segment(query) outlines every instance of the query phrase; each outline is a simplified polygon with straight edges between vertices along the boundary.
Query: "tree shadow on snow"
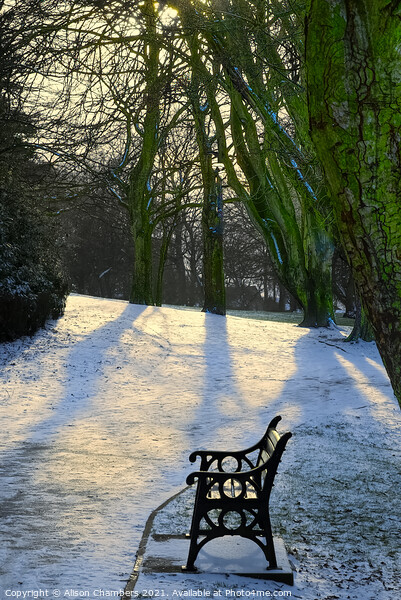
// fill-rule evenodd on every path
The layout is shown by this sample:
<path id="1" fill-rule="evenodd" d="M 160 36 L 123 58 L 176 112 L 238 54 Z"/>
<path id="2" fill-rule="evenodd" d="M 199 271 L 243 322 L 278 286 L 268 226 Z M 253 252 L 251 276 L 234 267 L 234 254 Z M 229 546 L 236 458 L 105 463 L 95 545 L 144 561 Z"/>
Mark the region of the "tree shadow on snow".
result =
<path id="1" fill-rule="evenodd" d="M 120 338 L 125 331 L 133 328 L 133 323 L 143 312 L 148 307 L 128 304 L 121 314 L 113 320 L 89 333 L 80 341 L 75 342 L 72 349 L 65 358 L 64 365 L 64 373 L 57 376 L 57 381 L 61 383 L 60 400 L 52 406 L 52 414 L 32 427 L 32 433 L 27 432 L 24 444 L 38 443 L 42 445 L 54 440 L 55 436 L 66 426 L 70 425 L 87 412 L 91 402 L 103 385 L 107 384 L 107 376 L 105 372 L 109 363 L 108 355 L 111 349 L 115 348 L 120 342 Z M 77 370 L 79 374 L 79 379 L 77 383 Z"/>
<path id="2" fill-rule="evenodd" d="M 204 359 L 204 372 L 201 402 L 193 416 L 193 429 L 196 433 L 196 437 L 202 439 L 202 444 L 213 445 L 230 444 L 230 438 L 235 437 L 238 432 L 238 418 L 245 406 L 244 397 L 241 390 L 236 382 L 235 370 L 227 327 L 227 321 L 225 317 L 206 313 L 204 322 L 205 334 L 203 349 Z"/>

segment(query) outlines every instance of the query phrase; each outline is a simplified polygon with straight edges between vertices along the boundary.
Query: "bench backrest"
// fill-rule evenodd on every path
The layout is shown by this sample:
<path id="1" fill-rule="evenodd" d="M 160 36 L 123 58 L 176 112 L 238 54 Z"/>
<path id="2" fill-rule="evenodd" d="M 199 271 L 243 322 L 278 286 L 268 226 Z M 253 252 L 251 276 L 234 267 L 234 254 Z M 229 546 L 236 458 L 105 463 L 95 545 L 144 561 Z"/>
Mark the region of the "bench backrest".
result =
<path id="1" fill-rule="evenodd" d="M 261 448 L 260 448 L 257 461 L 256 466 L 259 466 L 267 462 L 273 454 L 279 440 L 280 436 L 275 429 L 268 429 L 261 443 Z"/>
<path id="2" fill-rule="evenodd" d="M 263 438 L 262 438 L 256 466 L 259 467 L 266 464 L 266 468 L 260 472 L 260 477 L 259 484 L 262 490 L 263 494 L 269 496 L 270 494 L 276 472 L 287 442 L 291 435 L 291 433 L 287 433 L 282 436 L 279 435 L 275 428 L 268 428 Z"/>

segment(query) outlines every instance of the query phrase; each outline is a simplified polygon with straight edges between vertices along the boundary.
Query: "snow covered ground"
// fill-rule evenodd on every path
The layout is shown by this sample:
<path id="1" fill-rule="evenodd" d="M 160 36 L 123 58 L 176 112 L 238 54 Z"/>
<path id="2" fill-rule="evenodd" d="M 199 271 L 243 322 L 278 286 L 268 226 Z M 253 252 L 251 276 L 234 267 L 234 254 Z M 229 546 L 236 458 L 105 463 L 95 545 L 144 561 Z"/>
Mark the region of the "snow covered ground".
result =
<path id="1" fill-rule="evenodd" d="M 151 511 L 184 485 L 189 470 L 188 453 L 199 447 L 243 448 L 261 436 L 268 421 L 278 413 L 284 417 L 280 429 L 293 431 L 272 496 L 272 516 L 276 532 L 283 537 L 297 571 L 293 597 L 307 599 L 395 600 L 400 597 L 400 412 L 374 344 L 344 344 L 344 330 L 305 330 L 291 324 L 206 315 L 195 311 L 136 306 L 120 301 L 70 296 L 64 317 L 31 338 L 0 346 L 1 381 L 0 400 L 0 591 L 3 597 L 36 597 L 38 593 L 75 598 L 89 590 L 92 598 L 123 589 L 131 571 L 146 519 Z"/>

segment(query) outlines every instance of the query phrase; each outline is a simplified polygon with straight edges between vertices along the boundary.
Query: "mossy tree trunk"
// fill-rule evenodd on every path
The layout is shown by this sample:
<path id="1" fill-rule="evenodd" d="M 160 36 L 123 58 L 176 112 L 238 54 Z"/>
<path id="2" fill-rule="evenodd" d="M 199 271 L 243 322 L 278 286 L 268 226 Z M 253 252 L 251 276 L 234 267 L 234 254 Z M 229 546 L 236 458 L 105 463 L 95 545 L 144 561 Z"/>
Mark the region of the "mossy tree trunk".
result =
<path id="1" fill-rule="evenodd" d="M 233 142 L 238 162 L 248 182 L 250 194 L 246 196 L 230 170 L 229 180 L 243 199 L 249 214 L 262 233 L 268 248 L 273 265 L 280 280 L 303 308 L 304 316 L 301 326 L 310 327 L 327 327 L 334 319 L 332 288 L 332 260 L 334 248 L 332 240 L 321 224 L 321 219 L 305 195 L 309 193 L 301 181 L 288 177 L 280 164 L 275 152 L 261 147 L 258 140 L 258 132 L 252 115 L 245 105 L 239 92 L 232 88 L 230 93 L 231 101 L 231 122 Z M 265 123 L 265 140 L 270 140 L 271 131 L 268 123 Z M 301 209 L 301 215 L 297 214 L 294 203 L 295 197 Z"/>
<path id="2" fill-rule="evenodd" d="M 304 281 L 306 301 L 303 299 L 304 317 L 301 326 L 312 327 L 323 325 L 328 325 L 334 321 L 332 271 L 334 246 L 332 241 L 325 231 L 317 221 L 316 216 L 313 212 L 304 212 L 305 221 L 303 229 L 304 239 L 304 256 L 300 258 L 300 264 L 304 259 L 306 275 Z"/>
<path id="3" fill-rule="evenodd" d="M 131 228 L 134 245 L 134 260 L 133 279 L 129 301 L 132 303 L 149 305 L 153 305 L 153 299 L 152 254 L 152 236 L 153 228 L 150 222 L 148 212 L 143 205 L 143 196 L 138 186 L 129 197 L 130 207 Z"/>
<path id="4" fill-rule="evenodd" d="M 203 249 L 203 287 L 204 297 L 203 312 L 226 315 L 226 298 L 224 276 L 223 245 L 223 209 L 222 184 L 218 173 L 213 167 L 213 161 L 212 142 L 208 134 L 208 121 L 210 121 L 210 105 L 206 101 L 209 95 L 215 93 L 213 77 L 208 76 L 206 80 L 202 79 L 203 66 L 200 59 L 200 49 L 197 34 L 190 36 L 191 61 L 192 71 L 189 94 L 196 131 L 196 138 L 198 147 L 203 190 L 202 225 Z"/>
<path id="5" fill-rule="evenodd" d="M 159 65 L 160 43 L 157 36 L 156 25 L 157 19 L 156 10 L 153 0 L 144 0 L 142 10 L 146 26 L 146 36 L 144 51 L 144 64 L 146 85 L 143 92 L 144 96 L 145 112 L 142 135 L 142 145 L 137 162 L 130 174 L 129 186 L 127 200 L 135 252 L 134 261 L 133 279 L 130 297 L 130 302 L 140 304 L 153 304 L 152 253 L 152 235 L 154 226 L 151 219 L 152 200 L 150 179 L 158 146 L 158 133 L 160 118 L 160 101 L 162 85 L 159 75 Z"/>
<path id="6" fill-rule="evenodd" d="M 355 315 L 355 320 L 353 329 L 349 335 L 346 340 L 348 342 L 361 340 L 369 342 L 374 341 L 374 335 L 373 330 L 368 320 L 359 298 L 356 298 Z"/>
<path id="7" fill-rule="evenodd" d="M 308 98 L 311 134 L 331 191 L 337 222 L 359 294 L 373 329 L 378 348 L 398 399 L 401 404 L 401 129 L 401 62 L 400 58 L 401 32 L 399 2 L 351 0 L 312 0 L 308 3 L 306 19 L 306 57 Z"/>
<path id="8" fill-rule="evenodd" d="M 203 276 L 204 298 L 203 312 L 224 315 L 226 314 L 226 300 L 224 276 L 223 255 L 223 210 L 222 183 L 217 171 L 212 172 L 208 176 L 208 182 L 204 181 L 205 191 L 202 214 L 203 256 Z"/>

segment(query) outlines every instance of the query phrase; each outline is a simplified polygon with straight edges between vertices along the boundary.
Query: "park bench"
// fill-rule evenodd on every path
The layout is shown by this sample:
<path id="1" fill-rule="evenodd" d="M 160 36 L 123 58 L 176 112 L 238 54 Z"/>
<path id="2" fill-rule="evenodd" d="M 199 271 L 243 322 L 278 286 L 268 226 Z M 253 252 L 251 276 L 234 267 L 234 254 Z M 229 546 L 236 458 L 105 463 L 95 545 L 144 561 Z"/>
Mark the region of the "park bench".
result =
<path id="1" fill-rule="evenodd" d="M 275 428 L 282 417 L 277 416 L 270 423 L 264 435 L 258 443 L 243 451 L 194 451 L 188 459 L 193 462 L 200 457 L 200 470 L 191 473 L 187 478 L 187 485 L 193 485 L 197 479 L 197 485 L 194 509 L 189 537 L 190 546 L 186 565 L 182 567 L 184 571 L 197 571 L 194 563 L 201 548 L 211 540 L 228 535 L 232 536 L 237 535 L 254 541 L 262 550 L 268 563 L 267 569 L 277 569 L 277 562 L 272 533 L 269 512 L 269 500 L 278 465 L 287 443 L 292 434 L 286 433 L 280 436 Z"/>

